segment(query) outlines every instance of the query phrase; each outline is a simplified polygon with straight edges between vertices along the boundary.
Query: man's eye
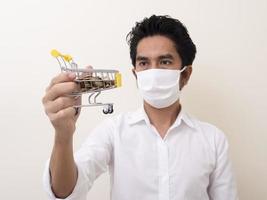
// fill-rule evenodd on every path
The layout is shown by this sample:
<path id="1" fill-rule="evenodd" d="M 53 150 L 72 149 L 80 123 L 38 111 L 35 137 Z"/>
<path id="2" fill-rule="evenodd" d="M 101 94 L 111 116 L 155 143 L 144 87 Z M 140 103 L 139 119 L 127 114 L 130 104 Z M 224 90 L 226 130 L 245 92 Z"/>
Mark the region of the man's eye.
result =
<path id="1" fill-rule="evenodd" d="M 173 63 L 169 60 L 162 60 L 161 63 L 163 65 L 169 65 Z"/>
<path id="2" fill-rule="evenodd" d="M 139 62 L 139 66 L 146 66 L 147 62 Z"/>

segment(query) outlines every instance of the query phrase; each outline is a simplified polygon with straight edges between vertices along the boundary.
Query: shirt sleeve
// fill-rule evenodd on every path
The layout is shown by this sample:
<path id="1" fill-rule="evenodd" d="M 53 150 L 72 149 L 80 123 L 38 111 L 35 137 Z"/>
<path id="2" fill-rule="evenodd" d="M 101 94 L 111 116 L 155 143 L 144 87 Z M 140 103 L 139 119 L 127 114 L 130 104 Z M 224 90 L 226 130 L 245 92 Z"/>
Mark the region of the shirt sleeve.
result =
<path id="1" fill-rule="evenodd" d="M 210 197 L 210 200 L 238 200 L 237 190 L 232 169 L 231 163 L 229 157 L 228 148 L 229 150 L 229 145 L 227 140 L 223 132 L 217 129 L 217 133 L 215 137 L 215 144 L 216 162 L 214 170 L 210 176 L 210 183 L 208 188 L 208 192 Z"/>
<path id="2" fill-rule="evenodd" d="M 106 172 L 110 163 L 112 158 L 113 146 L 113 135 L 114 127 L 111 120 L 107 120 L 96 128 L 93 131 L 87 138 L 80 148 L 74 155 L 75 162 L 78 172 L 78 176 L 76 184 L 72 192 L 65 200 L 85 200 L 88 192 L 92 186 L 95 179 L 101 175 L 102 173 Z M 51 185 L 51 178 L 49 170 L 49 159 L 46 164 L 43 177 L 43 181 L 44 189 L 48 196 L 49 200 L 61 200 L 60 198 L 56 198 L 52 190 Z"/>

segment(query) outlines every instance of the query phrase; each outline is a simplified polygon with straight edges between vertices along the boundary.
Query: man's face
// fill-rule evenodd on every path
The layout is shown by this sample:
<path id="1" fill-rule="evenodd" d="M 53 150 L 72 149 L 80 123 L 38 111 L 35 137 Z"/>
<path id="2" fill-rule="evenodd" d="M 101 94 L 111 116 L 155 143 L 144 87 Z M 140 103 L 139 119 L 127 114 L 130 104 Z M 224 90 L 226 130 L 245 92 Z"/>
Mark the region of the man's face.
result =
<path id="1" fill-rule="evenodd" d="M 154 68 L 169 69 L 180 69 L 182 65 L 182 61 L 178 53 L 177 52 L 174 44 L 173 41 L 166 37 L 157 35 L 158 36 L 153 36 L 144 38 L 139 42 L 137 46 L 136 63 L 135 68 L 136 72 Z"/>
<path id="2" fill-rule="evenodd" d="M 180 56 L 176 50 L 174 42 L 167 37 L 158 35 L 144 38 L 138 43 L 137 47 L 136 62 L 135 67 L 133 70 L 134 75 L 136 76 L 135 72 L 137 72 L 149 69 L 167 69 L 180 70 L 182 67 L 182 61 Z M 181 74 L 180 83 L 180 90 L 186 84 L 190 77 L 192 70 L 192 66 L 187 66 L 187 69 Z"/>

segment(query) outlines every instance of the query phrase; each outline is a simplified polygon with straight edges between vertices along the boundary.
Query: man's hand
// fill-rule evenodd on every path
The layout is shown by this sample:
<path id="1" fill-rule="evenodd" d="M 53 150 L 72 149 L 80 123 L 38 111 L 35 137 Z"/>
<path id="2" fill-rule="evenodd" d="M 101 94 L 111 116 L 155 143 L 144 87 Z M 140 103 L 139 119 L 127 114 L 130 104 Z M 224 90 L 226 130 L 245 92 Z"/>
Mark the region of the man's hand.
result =
<path id="1" fill-rule="evenodd" d="M 75 124 L 79 115 L 79 114 L 75 108 L 72 107 L 75 105 L 80 105 L 81 101 L 81 96 L 69 96 L 73 92 L 78 91 L 79 87 L 77 83 L 74 82 L 75 77 L 75 73 L 61 73 L 52 79 L 50 85 L 47 87 L 45 95 L 42 100 L 44 107 L 46 113 L 55 129 L 56 135 L 56 139 L 63 141 L 69 141 L 72 137 L 75 130 Z"/>

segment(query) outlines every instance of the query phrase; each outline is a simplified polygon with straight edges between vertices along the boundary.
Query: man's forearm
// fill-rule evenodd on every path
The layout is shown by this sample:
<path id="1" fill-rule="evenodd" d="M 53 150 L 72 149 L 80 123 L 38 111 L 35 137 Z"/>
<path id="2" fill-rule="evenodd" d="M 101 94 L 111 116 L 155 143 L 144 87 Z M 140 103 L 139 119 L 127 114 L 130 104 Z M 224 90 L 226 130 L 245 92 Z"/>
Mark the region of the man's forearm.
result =
<path id="1" fill-rule="evenodd" d="M 70 141 L 65 141 L 63 142 L 56 139 L 54 145 L 50 161 L 50 167 L 51 181 L 52 189 L 56 197 L 61 198 L 65 198 L 70 195 L 74 188 L 75 187 L 78 175 L 76 166 L 73 155 L 73 145 L 72 140 Z"/>

